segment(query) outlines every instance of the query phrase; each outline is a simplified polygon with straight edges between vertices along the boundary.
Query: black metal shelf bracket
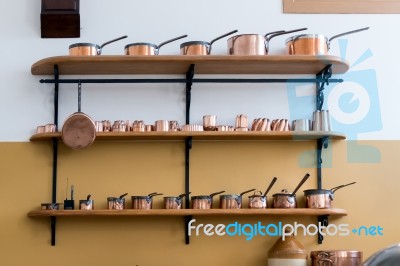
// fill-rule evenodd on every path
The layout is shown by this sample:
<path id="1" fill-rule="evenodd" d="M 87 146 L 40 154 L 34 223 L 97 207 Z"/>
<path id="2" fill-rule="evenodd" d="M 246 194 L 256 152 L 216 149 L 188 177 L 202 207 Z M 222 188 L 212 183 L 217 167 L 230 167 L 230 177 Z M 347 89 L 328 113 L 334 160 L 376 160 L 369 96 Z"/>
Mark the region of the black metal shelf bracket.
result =
<path id="1" fill-rule="evenodd" d="M 323 107 L 324 103 L 324 91 L 326 85 L 327 87 L 331 81 L 332 83 L 332 66 L 333 65 L 329 64 L 316 75 L 317 82 L 316 83 L 316 110 L 321 111 Z M 317 185 L 318 189 L 322 189 L 322 150 L 328 148 L 328 144 L 329 138 L 327 137 L 323 137 L 317 140 Z M 328 216 L 318 216 L 318 224 L 321 224 L 323 226 L 327 226 L 329 221 L 328 220 Z M 322 244 L 324 238 L 322 234 L 318 231 L 318 244 Z"/>
<path id="2" fill-rule="evenodd" d="M 321 215 L 323 216 L 318 216 L 318 225 L 322 227 L 326 227 L 330 224 L 329 223 L 328 215 Z M 319 231 L 318 236 L 318 244 L 322 244 L 324 239 L 324 237 Z"/>
<path id="3" fill-rule="evenodd" d="M 52 203 L 56 203 L 57 201 L 57 176 L 58 154 L 58 142 L 57 138 L 53 138 L 52 142 L 53 152 L 53 158 L 52 181 Z M 58 67 L 56 64 L 54 67 L 54 81 L 55 79 L 54 88 L 54 123 L 56 127 L 57 129 L 58 127 L 58 112 L 59 84 L 58 82 L 59 78 L 59 74 Z M 56 233 L 56 217 L 52 216 L 51 218 L 50 216 L 51 238 L 51 245 L 55 247 Z"/>
<path id="4" fill-rule="evenodd" d="M 188 194 L 190 191 L 190 151 L 192 147 L 192 137 L 188 137 L 185 141 L 185 194 L 187 195 L 185 198 L 185 208 L 188 209 L 190 208 L 190 203 Z M 191 64 L 186 74 L 186 99 L 185 114 L 185 118 L 186 124 L 190 124 L 190 113 L 191 95 L 192 83 L 193 85 L 194 69 L 195 65 Z M 184 217 L 185 229 L 185 244 L 190 244 L 190 237 L 188 233 L 189 227 L 189 223 L 192 219 L 192 215 Z"/>
<path id="5" fill-rule="evenodd" d="M 316 81 L 317 79 L 316 86 L 317 87 L 316 94 L 316 110 L 317 110 L 321 111 L 323 107 L 324 101 L 324 93 L 325 85 L 328 86 L 330 82 L 334 82 L 338 80 L 334 79 L 336 80 L 331 79 L 332 75 L 332 66 L 333 65 L 329 64 L 316 75 Z M 340 78 L 339 81 L 342 82 L 343 80 L 340 81 Z"/>

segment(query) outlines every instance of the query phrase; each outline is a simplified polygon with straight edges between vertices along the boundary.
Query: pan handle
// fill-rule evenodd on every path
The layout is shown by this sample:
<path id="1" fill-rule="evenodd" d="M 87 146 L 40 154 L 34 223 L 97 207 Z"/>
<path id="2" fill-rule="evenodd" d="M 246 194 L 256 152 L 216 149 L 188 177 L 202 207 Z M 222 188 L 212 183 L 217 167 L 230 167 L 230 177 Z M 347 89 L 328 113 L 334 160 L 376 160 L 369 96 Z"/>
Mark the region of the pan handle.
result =
<path id="1" fill-rule="evenodd" d="M 215 41 L 219 40 L 234 33 L 238 32 L 238 30 L 234 30 L 232 31 L 231 31 L 220 36 L 210 41 L 209 46 L 208 44 L 207 54 L 210 54 L 211 53 L 212 45 Z"/>
<path id="2" fill-rule="evenodd" d="M 329 42 L 334 39 L 345 35 L 356 33 L 362 31 L 368 30 L 369 28 L 370 27 L 367 27 L 359 29 L 346 32 L 332 36 L 329 40 Z"/>
<path id="3" fill-rule="evenodd" d="M 79 79 L 78 86 L 78 112 L 81 112 L 81 89 L 82 87 L 81 82 Z"/>
<path id="4" fill-rule="evenodd" d="M 210 198 L 213 198 L 214 196 L 225 192 L 226 191 L 218 191 L 220 192 L 216 192 L 209 195 Z"/>
<path id="5" fill-rule="evenodd" d="M 296 188 L 295 189 L 291 194 L 290 196 L 292 197 L 295 196 L 295 195 L 298 190 L 307 180 L 307 179 L 311 176 L 307 173 L 303 178 Z"/>
<path id="6" fill-rule="evenodd" d="M 265 35 L 265 43 L 266 51 L 268 54 L 269 48 L 269 41 L 273 38 L 277 36 L 278 36 L 286 34 L 301 31 L 309 29 L 307 28 L 299 28 L 301 29 L 297 29 L 288 31 L 279 31 L 274 33 L 270 33 Z"/>
<path id="7" fill-rule="evenodd" d="M 309 28 L 299 28 L 301 29 L 297 29 L 288 31 L 280 31 L 269 35 L 269 36 L 268 38 L 266 34 L 266 39 L 268 43 L 272 38 L 273 38 L 277 36 L 278 36 L 290 33 L 301 31 L 307 30 Z"/>
<path id="8" fill-rule="evenodd" d="M 250 190 L 245 191 L 241 193 L 240 192 L 240 196 L 243 196 L 245 194 L 256 190 L 257 189 L 252 189 Z"/>
<path id="9" fill-rule="evenodd" d="M 273 34 L 280 33 L 284 33 L 285 31 L 286 30 L 282 30 L 278 31 L 270 32 L 264 35 L 265 39 L 266 38 L 271 35 Z"/>
<path id="10" fill-rule="evenodd" d="M 158 52 L 161 46 L 162 47 L 164 45 L 177 40 L 187 37 L 189 35 L 181 35 L 183 36 L 176 37 L 172 39 L 165 41 L 159 44 L 156 49 L 156 54 L 158 54 Z"/>
<path id="11" fill-rule="evenodd" d="M 357 182 L 353 182 L 348 184 L 338 186 L 331 189 L 332 193 L 333 193 L 339 189 L 347 186 L 355 184 Z"/>
<path id="12" fill-rule="evenodd" d="M 108 41 L 102 44 L 97 52 L 99 56 L 101 53 L 101 51 L 103 47 L 111 43 L 118 41 L 122 39 L 124 39 L 128 37 L 129 36 L 126 35 L 122 36 L 118 38 Z"/>

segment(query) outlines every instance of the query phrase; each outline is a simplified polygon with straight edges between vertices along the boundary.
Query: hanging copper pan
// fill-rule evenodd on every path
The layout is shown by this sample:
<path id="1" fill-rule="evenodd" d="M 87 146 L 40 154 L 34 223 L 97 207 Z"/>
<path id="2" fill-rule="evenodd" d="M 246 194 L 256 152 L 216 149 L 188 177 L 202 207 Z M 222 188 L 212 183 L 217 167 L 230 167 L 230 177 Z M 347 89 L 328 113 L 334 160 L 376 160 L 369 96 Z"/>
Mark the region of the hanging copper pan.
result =
<path id="1" fill-rule="evenodd" d="M 81 83 L 79 83 L 78 88 L 78 111 L 68 117 L 65 121 L 62 128 L 62 139 L 65 145 L 72 149 L 77 150 L 85 148 L 89 146 L 94 142 L 96 135 L 96 129 L 95 124 L 91 117 L 82 112 L 81 111 Z"/>

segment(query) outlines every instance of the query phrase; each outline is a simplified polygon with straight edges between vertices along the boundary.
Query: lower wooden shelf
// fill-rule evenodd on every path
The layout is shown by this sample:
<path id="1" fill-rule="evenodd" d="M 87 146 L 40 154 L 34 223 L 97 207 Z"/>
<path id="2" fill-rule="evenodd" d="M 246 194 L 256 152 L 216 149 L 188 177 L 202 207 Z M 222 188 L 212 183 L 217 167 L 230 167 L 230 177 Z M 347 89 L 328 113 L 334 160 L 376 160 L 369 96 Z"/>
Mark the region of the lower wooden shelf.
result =
<path id="1" fill-rule="evenodd" d="M 324 215 L 335 216 L 345 216 L 348 214 L 346 210 L 333 208 L 331 209 L 319 209 L 297 208 L 295 209 L 210 209 L 206 210 L 202 209 L 182 209 L 178 210 L 172 209 L 162 209 L 140 210 L 129 209 L 123 210 L 47 210 L 42 210 L 32 211 L 28 213 L 28 217 L 49 217 L 54 216 L 58 217 L 65 216 L 188 216 L 190 215 L 197 216 L 260 216 L 264 215 L 271 216 L 320 216 Z"/>

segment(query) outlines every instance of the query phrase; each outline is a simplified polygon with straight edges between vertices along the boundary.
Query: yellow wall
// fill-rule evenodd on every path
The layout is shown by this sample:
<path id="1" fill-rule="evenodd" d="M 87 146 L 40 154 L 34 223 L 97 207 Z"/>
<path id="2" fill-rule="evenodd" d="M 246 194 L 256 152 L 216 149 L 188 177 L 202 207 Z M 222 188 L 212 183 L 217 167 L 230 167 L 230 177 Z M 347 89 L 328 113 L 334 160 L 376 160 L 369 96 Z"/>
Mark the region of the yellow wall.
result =
<path id="1" fill-rule="evenodd" d="M 182 217 L 66 217 L 57 219 L 57 242 L 55 247 L 50 246 L 50 233 L 49 218 L 27 218 L 27 212 L 40 208 L 40 202 L 51 202 L 51 182 L 52 152 L 50 143 L 0 143 L 1 177 L 1 192 L 3 203 L 0 225 L 1 252 L 0 265 L 14 266 L 27 265 L 56 265 L 60 266 L 81 265 L 215 265 L 266 265 L 267 251 L 277 238 L 271 237 L 256 237 L 249 242 L 242 237 L 209 237 L 203 236 L 191 237 L 191 245 L 184 245 L 184 223 Z M 87 194 L 92 194 L 96 209 L 106 209 L 106 197 L 119 195 L 128 192 L 128 206 L 132 195 L 144 195 L 155 191 L 170 195 L 176 195 L 184 192 L 184 144 L 179 142 L 122 143 L 96 143 L 86 150 L 72 151 L 61 144 L 59 156 L 58 203 L 65 199 L 66 179 L 75 186 L 77 200 L 85 198 Z M 363 251 L 365 259 L 378 249 L 400 241 L 400 232 L 397 227 L 399 218 L 398 191 L 400 187 L 398 173 L 400 141 L 365 141 L 361 143 L 375 146 L 381 153 L 381 162 L 374 164 L 356 164 L 347 162 L 347 141 L 333 142 L 332 167 L 323 170 L 324 188 L 329 188 L 354 181 L 358 184 L 335 192 L 334 207 L 348 209 L 349 216 L 331 219 L 332 224 L 349 223 L 350 227 L 379 225 L 384 228 L 384 237 L 365 236 L 327 237 L 322 245 L 316 245 L 316 237 L 297 237 L 308 251 L 322 249 L 351 249 Z M 299 167 L 299 158 L 305 150 L 314 150 L 314 142 L 195 142 L 191 154 L 191 187 L 192 195 L 208 194 L 220 190 L 225 190 L 229 193 L 239 193 L 251 188 L 264 190 L 274 175 L 279 177 L 269 196 L 283 188 L 293 189 L 307 171 L 312 175 L 298 194 L 300 206 L 303 198 L 302 189 L 316 187 L 316 169 Z M 261 220 L 264 224 L 277 222 L 290 223 L 314 223 L 316 219 L 305 217 L 197 217 L 197 223 L 227 224 L 236 221 L 243 223 L 255 223 Z M 162 208 L 162 197 L 154 197 L 155 208 Z M 312 154 L 306 154 L 304 158 L 314 161 Z"/>

